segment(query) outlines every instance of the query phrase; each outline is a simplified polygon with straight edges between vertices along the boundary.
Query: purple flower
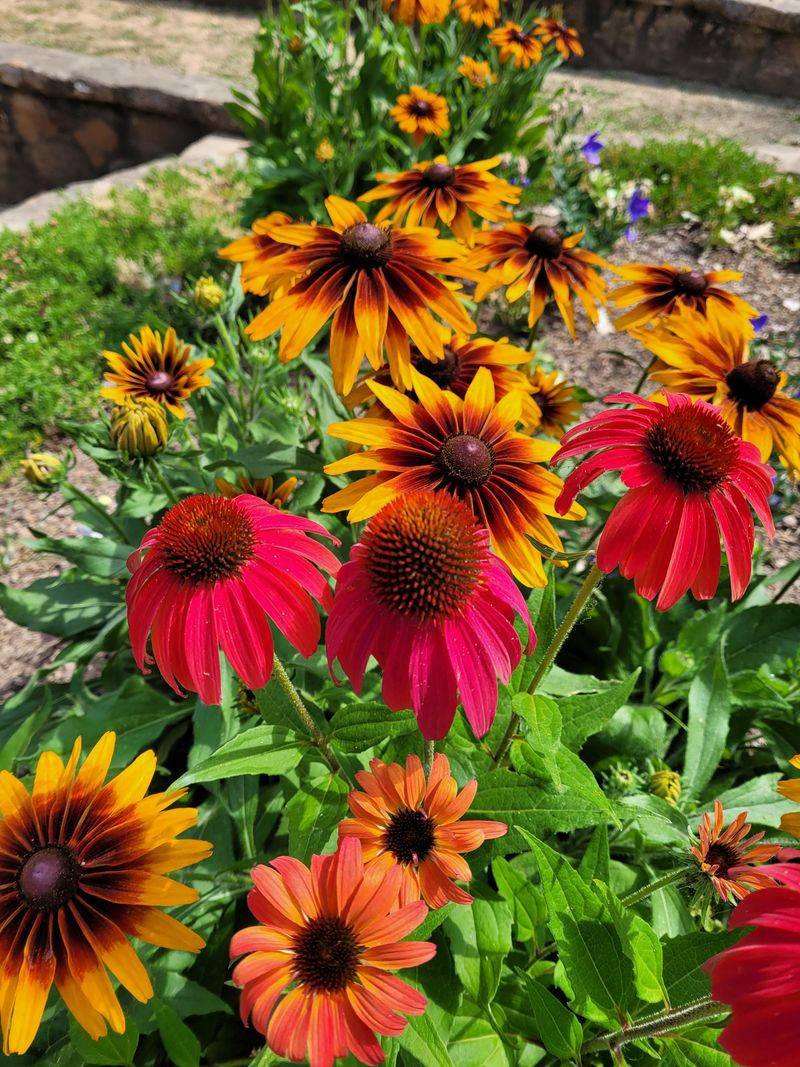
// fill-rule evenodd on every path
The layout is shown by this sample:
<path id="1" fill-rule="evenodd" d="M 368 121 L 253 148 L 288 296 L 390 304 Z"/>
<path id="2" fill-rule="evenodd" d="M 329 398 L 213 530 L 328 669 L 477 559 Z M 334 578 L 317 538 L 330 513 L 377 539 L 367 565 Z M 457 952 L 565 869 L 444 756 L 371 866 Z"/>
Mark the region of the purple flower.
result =
<path id="1" fill-rule="evenodd" d="M 645 196 L 641 189 L 637 187 L 632 194 L 629 200 L 627 208 L 629 217 L 631 222 L 635 223 L 648 217 L 650 213 L 651 203 L 650 199 Z"/>
<path id="2" fill-rule="evenodd" d="M 763 314 L 750 320 L 752 326 L 755 332 L 758 333 L 762 331 L 766 327 L 769 322 L 769 315 Z"/>
<path id="3" fill-rule="evenodd" d="M 601 162 L 600 155 L 605 146 L 603 142 L 599 139 L 599 131 L 596 131 L 587 137 L 582 145 L 580 150 L 587 162 L 591 166 L 599 166 Z"/>
<path id="4" fill-rule="evenodd" d="M 635 243 L 638 239 L 638 232 L 636 226 L 631 225 L 626 228 L 625 232 L 625 236 L 629 243 Z"/>
<path id="5" fill-rule="evenodd" d="M 531 179 L 530 179 L 525 176 L 521 176 L 519 177 L 514 177 L 510 178 L 510 184 L 523 187 L 524 188 L 528 187 L 531 183 Z"/>

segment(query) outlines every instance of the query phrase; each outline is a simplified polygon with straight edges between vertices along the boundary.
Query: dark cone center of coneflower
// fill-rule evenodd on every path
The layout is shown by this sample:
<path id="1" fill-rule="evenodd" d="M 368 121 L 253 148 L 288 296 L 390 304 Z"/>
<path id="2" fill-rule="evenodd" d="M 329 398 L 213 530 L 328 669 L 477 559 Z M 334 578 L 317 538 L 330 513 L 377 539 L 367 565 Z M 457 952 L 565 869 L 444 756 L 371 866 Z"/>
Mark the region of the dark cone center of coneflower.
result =
<path id="1" fill-rule="evenodd" d="M 512 42 L 522 45 L 526 45 L 530 38 L 530 34 L 521 29 L 515 29 L 510 31 L 509 37 Z"/>
<path id="2" fill-rule="evenodd" d="M 553 405 L 545 392 L 539 391 L 531 393 L 531 398 L 537 405 L 540 411 L 543 422 L 552 412 Z"/>
<path id="3" fill-rule="evenodd" d="M 365 564 L 373 593 L 380 604 L 403 615 L 427 620 L 449 618 L 462 610 L 480 581 L 485 551 L 476 536 L 476 522 L 468 506 L 444 493 L 420 493 L 398 499 L 385 507 L 368 525 L 361 540 Z"/>
<path id="4" fill-rule="evenodd" d="M 537 226 L 530 233 L 525 242 L 525 248 L 528 253 L 541 259 L 550 260 L 558 259 L 563 249 L 563 240 L 557 229 L 547 226 Z"/>
<path id="5" fill-rule="evenodd" d="M 431 186 L 437 188 L 445 187 L 451 183 L 455 175 L 455 169 L 447 164 L 441 163 L 432 163 L 423 173 L 423 177 L 426 183 Z"/>
<path id="6" fill-rule="evenodd" d="M 295 937 L 293 942 L 294 954 L 293 971 L 295 980 L 315 992 L 336 992 L 344 990 L 355 978 L 360 951 L 354 932 L 350 926 L 337 916 L 321 916 L 313 920 Z"/>
<path id="7" fill-rule="evenodd" d="M 460 368 L 460 361 L 458 355 L 447 345 L 444 350 L 444 355 L 442 359 L 437 361 L 430 361 L 420 354 L 412 355 L 412 363 L 417 371 L 434 382 L 443 390 L 449 388 L 458 376 Z"/>
<path id="8" fill-rule="evenodd" d="M 710 846 L 705 858 L 705 863 L 712 867 L 716 867 L 716 875 L 723 877 L 727 876 L 730 870 L 740 864 L 742 858 L 740 852 L 734 847 L 730 845 L 717 843 Z"/>
<path id="9" fill-rule="evenodd" d="M 34 908 L 42 910 L 53 910 L 59 908 L 75 895 L 78 889 L 80 868 L 78 862 L 68 850 L 60 846 L 48 846 L 33 853 L 25 860 L 19 875 L 19 888 L 27 903 Z"/>
<path id="10" fill-rule="evenodd" d="M 757 411 L 764 407 L 773 397 L 777 389 L 780 378 L 777 368 L 768 360 L 760 360 L 752 362 L 746 362 L 732 369 L 726 377 L 726 381 L 730 397 L 748 410 Z"/>
<path id="11" fill-rule="evenodd" d="M 341 252 L 346 261 L 355 266 L 364 268 L 381 266 L 387 263 L 391 257 L 391 234 L 389 230 L 367 222 L 359 222 L 345 229 L 341 235 Z"/>
<path id="12" fill-rule="evenodd" d="M 391 820 L 384 834 L 383 841 L 384 846 L 395 858 L 398 863 L 418 865 L 427 857 L 435 843 L 434 824 L 423 811 L 401 808 L 391 816 Z"/>
<path id="13" fill-rule="evenodd" d="M 167 393 L 172 387 L 174 383 L 174 378 L 169 372 L 162 370 L 151 373 L 146 380 L 146 387 L 150 393 L 161 395 Z"/>
<path id="14" fill-rule="evenodd" d="M 705 275 L 700 271 L 695 269 L 681 272 L 676 276 L 676 284 L 681 291 L 694 296 L 702 295 L 707 290 L 707 283 Z"/>
<path id="15" fill-rule="evenodd" d="M 463 433 L 454 435 L 446 440 L 439 453 L 440 466 L 450 479 L 459 485 L 471 487 L 483 484 L 491 475 L 494 465 L 494 455 L 490 445 L 472 434 Z"/>
<path id="16" fill-rule="evenodd" d="M 252 523 L 245 511 L 232 500 L 220 496 L 198 495 L 180 502 L 166 513 L 158 529 L 158 543 L 168 568 L 184 580 L 196 583 L 213 582 L 237 576 L 246 562 L 252 558 L 256 541 Z"/>
<path id="17" fill-rule="evenodd" d="M 430 117 L 433 113 L 433 106 L 429 101 L 416 98 L 411 102 L 409 109 L 412 114 L 420 118 Z"/>
<path id="18" fill-rule="evenodd" d="M 736 463 L 738 456 L 737 438 L 716 412 L 692 406 L 666 412 L 646 431 L 645 444 L 652 461 L 661 468 L 666 478 L 676 483 L 686 493 L 696 492 L 707 493 L 724 481 Z"/>

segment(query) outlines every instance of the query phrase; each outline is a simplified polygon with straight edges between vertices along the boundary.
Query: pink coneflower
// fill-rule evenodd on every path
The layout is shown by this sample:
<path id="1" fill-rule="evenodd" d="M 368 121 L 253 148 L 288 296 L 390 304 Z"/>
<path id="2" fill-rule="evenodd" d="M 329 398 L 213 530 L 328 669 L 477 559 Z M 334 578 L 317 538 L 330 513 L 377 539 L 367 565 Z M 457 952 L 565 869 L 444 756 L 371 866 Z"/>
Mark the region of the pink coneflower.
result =
<path id="1" fill-rule="evenodd" d="M 606 397 L 607 401 L 634 405 L 632 409 L 605 411 L 566 432 L 552 463 L 596 449 L 597 455 L 582 462 L 567 479 L 555 508 L 563 514 L 581 491 L 605 471 L 618 470 L 628 491 L 616 505 L 598 542 L 597 565 L 606 574 L 618 567 L 623 576 L 634 580 L 636 591 L 648 600 L 655 597 L 658 610 L 670 609 L 689 589 L 698 600 L 714 597 L 718 584 L 721 560 L 720 531 L 728 559 L 732 599 L 741 598 L 750 579 L 755 527 L 747 504 L 752 507 L 771 536 L 775 533 L 768 502 L 775 472 L 760 460 L 758 449 L 736 436 L 715 407 L 682 394 L 668 394 L 662 404 L 626 392 Z"/>
<path id="2" fill-rule="evenodd" d="M 423 734 L 428 740 L 442 739 L 450 728 L 459 700 L 476 735 L 482 738 L 493 721 L 498 699 L 497 677 L 507 683 L 521 656 L 521 645 L 513 625 L 516 613 L 527 623 L 531 645 L 535 640 L 528 611 L 506 565 L 490 551 L 488 532 L 479 527 L 469 507 L 445 492 L 422 492 L 397 497 L 373 517 L 340 573 L 325 637 L 330 667 L 337 658 L 356 691 L 360 692 L 368 658 L 373 655 L 383 670 L 383 699 L 392 710 L 413 708 Z"/>
<path id="3" fill-rule="evenodd" d="M 315 534 L 339 544 L 319 523 L 283 511 L 249 493 L 232 498 L 200 494 L 185 499 L 168 510 L 158 526 L 148 531 L 127 564 L 132 574 L 126 594 L 132 651 L 137 664 L 143 672 L 150 660 L 145 647 L 150 633 L 153 657 L 165 681 L 179 694 L 184 689 L 196 692 L 207 705 L 220 703 L 220 647 L 245 685 L 251 689 L 263 688 L 270 676 L 273 662 L 273 644 L 267 616 L 303 656 L 312 655 L 320 639 L 320 620 L 311 596 L 328 609 L 332 598 L 326 578 L 318 568 L 335 575 L 340 564 L 330 550 L 306 535 Z"/>

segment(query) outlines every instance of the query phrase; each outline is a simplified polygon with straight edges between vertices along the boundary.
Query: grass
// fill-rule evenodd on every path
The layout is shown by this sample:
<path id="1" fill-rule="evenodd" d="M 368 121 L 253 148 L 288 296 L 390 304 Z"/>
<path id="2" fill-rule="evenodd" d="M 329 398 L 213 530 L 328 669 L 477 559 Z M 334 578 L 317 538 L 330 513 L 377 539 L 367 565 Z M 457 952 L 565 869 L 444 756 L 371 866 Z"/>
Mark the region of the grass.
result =
<path id="1" fill-rule="evenodd" d="M 171 296 L 173 291 L 204 272 L 221 273 L 216 252 L 233 226 L 244 191 L 241 176 L 230 171 L 204 172 L 166 170 L 154 172 L 143 187 L 116 193 L 104 206 L 81 202 L 67 205 L 46 224 L 23 234 L 0 232 L 0 474 L 27 448 L 34 447 L 56 428 L 59 419 L 90 412 L 95 405 L 103 362 L 100 349 L 117 347 L 120 340 L 146 322 L 157 328 L 172 324 L 180 331 L 192 326 Z"/>
<path id="2" fill-rule="evenodd" d="M 620 145 L 605 149 L 602 165 L 617 175 L 620 182 L 651 180 L 654 214 L 651 226 L 661 228 L 683 222 L 687 211 L 700 218 L 715 240 L 722 229 L 733 229 L 742 224 L 755 226 L 770 221 L 774 226 L 774 235 L 767 241 L 783 261 L 800 265 L 800 176 L 779 174 L 771 164 L 760 161 L 735 141 L 665 141 L 649 140 L 640 147 Z M 753 196 L 753 203 L 737 206 L 734 217 L 724 211 L 720 201 L 720 187 L 742 187 Z"/>

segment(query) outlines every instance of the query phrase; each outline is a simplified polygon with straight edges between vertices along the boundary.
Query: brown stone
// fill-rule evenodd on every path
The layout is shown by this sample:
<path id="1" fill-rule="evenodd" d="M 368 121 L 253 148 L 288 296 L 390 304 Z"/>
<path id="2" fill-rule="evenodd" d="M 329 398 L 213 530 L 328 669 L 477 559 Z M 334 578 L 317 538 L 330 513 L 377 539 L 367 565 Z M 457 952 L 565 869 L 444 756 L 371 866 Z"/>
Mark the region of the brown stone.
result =
<path id="1" fill-rule="evenodd" d="M 131 159 L 137 161 L 148 159 L 179 151 L 203 134 L 202 129 L 198 129 L 193 122 L 146 112 L 130 113 L 125 141 L 127 152 Z"/>
<path id="2" fill-rule="evenodd" d="M 40 188 L 50 188 L 93 177 L 94 171 L 88 158 L 74 142 L 66 139 L 55 139 L 27 145 L 27 156 L 33 166 Z"/>
<path id="3" fill-rule="evenodd" d="M 116 151 L 119 144 L 119 134 L 108 121 L 96 117 L 88 120 L 74 132 L 74 138 L 83 149 L 94 167 L 99 170 L 105 167 Z"/>
<path id="4" fill-rule="evenodd" d="M 51 109 L 46 101 L 39 96 L 21 91 L 13 93 L 12 102 L 12 111 L 14 123 L 17 131 L 25 142 L 35 142 L 57 136 L 58 129 L 51 116 Z"/>

